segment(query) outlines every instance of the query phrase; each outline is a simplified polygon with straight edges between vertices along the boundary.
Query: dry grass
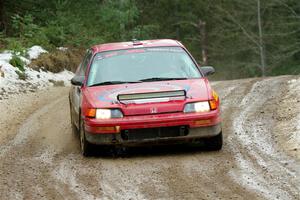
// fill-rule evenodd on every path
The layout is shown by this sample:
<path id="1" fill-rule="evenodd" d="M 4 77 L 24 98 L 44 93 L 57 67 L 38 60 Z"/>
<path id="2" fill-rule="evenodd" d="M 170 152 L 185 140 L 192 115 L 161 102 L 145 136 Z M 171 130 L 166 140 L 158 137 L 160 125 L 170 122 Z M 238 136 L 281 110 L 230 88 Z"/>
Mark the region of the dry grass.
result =
<path id="1" fill-rule="evenodd" d="M 30 65 L 29 66 L 34 69 L 39 70 L 37 69 L 42 69 L 56 73 L 59 72 L 63 71 L 64 69 L 69 70 L 75 72 L 75 71 L 82 59 L 85 51 L 81 49 L 69 49 L 65 51 L 57 50 L 46 54 L 42 54 L 38 59 L 32 61 Z"/>

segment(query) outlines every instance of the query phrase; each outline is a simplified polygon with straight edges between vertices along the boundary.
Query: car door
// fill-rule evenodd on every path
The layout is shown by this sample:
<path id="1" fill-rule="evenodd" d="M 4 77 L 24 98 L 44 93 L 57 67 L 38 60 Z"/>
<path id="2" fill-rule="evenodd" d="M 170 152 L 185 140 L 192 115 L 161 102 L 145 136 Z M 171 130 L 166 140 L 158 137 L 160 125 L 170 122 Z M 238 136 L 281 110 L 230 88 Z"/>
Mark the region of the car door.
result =
<path id="1" fill-rule="evenodd" d="M 74 85 L 72 85 L 71 94 L 71 102 L 73 110 L 73 119 L 78 119 L 73 121 L 77 127 L 79 127 L 79 119 L 81 104 L 81 97 L 82 99 L 81 90 L 82 86 Z M 86 71 L 93 55 L 91 50 L 88 50 L 82 62 L 79 66 L 76 72 L 75 76 L 84 80 L 86 76 Z"/>

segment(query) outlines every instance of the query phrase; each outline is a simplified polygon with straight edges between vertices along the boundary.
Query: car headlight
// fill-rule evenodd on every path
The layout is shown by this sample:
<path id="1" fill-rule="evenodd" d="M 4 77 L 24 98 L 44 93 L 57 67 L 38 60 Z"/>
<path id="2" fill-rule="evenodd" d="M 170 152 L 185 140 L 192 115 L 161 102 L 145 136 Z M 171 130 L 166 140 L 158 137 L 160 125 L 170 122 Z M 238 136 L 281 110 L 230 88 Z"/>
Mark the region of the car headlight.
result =
<path id="1" fill-rule="evenodd" d="M 184 110 L 185 113 L 196 112 L 209 112 L 210 110 L 210 106 L 208 101 L 204 101 L 206 102 L 202 102 L 190 103 L 186 104 Z"/>
<path id="2" fill-rule="evenodd" d="M 96 109 L 96 119 L 105 119 L 118 118 L 122 118 L 123 116 L 122 112 L 118 109 Z"/>

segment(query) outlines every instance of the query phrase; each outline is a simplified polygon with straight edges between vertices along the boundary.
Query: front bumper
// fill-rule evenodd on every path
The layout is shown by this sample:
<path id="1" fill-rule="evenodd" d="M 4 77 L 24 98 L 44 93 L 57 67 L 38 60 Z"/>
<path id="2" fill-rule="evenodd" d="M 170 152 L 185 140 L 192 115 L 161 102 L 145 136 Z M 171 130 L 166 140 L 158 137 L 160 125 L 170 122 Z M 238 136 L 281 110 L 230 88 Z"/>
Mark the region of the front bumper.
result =
<path id="1" fill-rule="evenodd" d="M 117 119 L 103 120 L 85 118 L 85 125 L 86 139 L 91 143 L 104 145 L 117 144 L 130 145 L 134 144 L 157 143 L 164 143 L 168 142 L 175 143 L 195 140 L 207 137 L 212 137 L 218 135 L 221 131 L 221 124 L 220 111 L 217 110 L 206 113 L 187 113 L 189 114 L 181 113 L 162 114 L 139 116 L 129 116 Z M 164 127 L 168 128 L 177 127 L 184 129 L 184 133 L 176 135 L 169 135 L 168 133 L 163 137 L 158 136 L 143 138 L 139 137 L 135 137 L 128 139 L 124 138 L 124 131 L 137 130 L 141 131 L 135 134 L 143 134 L 146 130 Z M 108 129 L 103 129 L 103 127 L 108 127 Z M 111 129 L 109 127 L 118 127 Z"/>
<path id="2" fill-rule="evenodd" d="M 217 124 L 217 125 L 207 127 L 191 128 L 187 128 L 188 132 L 186 135 L 173 137 L 159 137 L 143 139 L 136 139 L 126 140 L 122 137 L 122 133 L 120 134 L 95 134 L 87 132 L 86 133 L 86 137 L 87 141 L 94 144 L 103 145 L 117 145 L 130 146 L 145 145 L 150 144 L 148 145 L 159 144 L 176 144 L 190 142 L 195 142 L 200 140 L 200 139 L 212 137 L 217 135 L 221 133 L 222 131 L 221 124 Z"/>

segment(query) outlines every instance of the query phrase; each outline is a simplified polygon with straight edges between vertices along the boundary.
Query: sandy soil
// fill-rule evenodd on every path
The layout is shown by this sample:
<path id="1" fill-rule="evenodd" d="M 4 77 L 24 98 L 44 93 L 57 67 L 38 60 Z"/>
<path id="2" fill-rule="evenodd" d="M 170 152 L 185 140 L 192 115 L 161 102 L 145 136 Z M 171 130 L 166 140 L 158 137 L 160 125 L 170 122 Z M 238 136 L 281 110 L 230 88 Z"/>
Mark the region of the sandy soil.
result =
<path id="1" fill-rule="evenodd" d="M 300 77 L 282 76 L 273 78 L 259 79 L 249 79 L 230 81 L 216 82 L 212 85 L 219 93 L 222 99 L 223 121 L 223 128 L 225 144 L 223 150 L 219 152 L 208 152 L 200 148 L 181 146 L 130 149 L 124 156 L 113 156 L 109 154 L 99 154 L 92 158 L 85 158 L 80 155 L 78 139 L 71 132 L 69 123 L 68 88 L 60 87 L 45 90 L 34 93 L 23 94 L 0 101 L 0 199 L 300 199 L 300 143 L 299 139 L 300 129 L 300 93 L 299 84 L 295 86 L 295 80 Z M 98 151 L 105 151 L 99 147 Z"/>

